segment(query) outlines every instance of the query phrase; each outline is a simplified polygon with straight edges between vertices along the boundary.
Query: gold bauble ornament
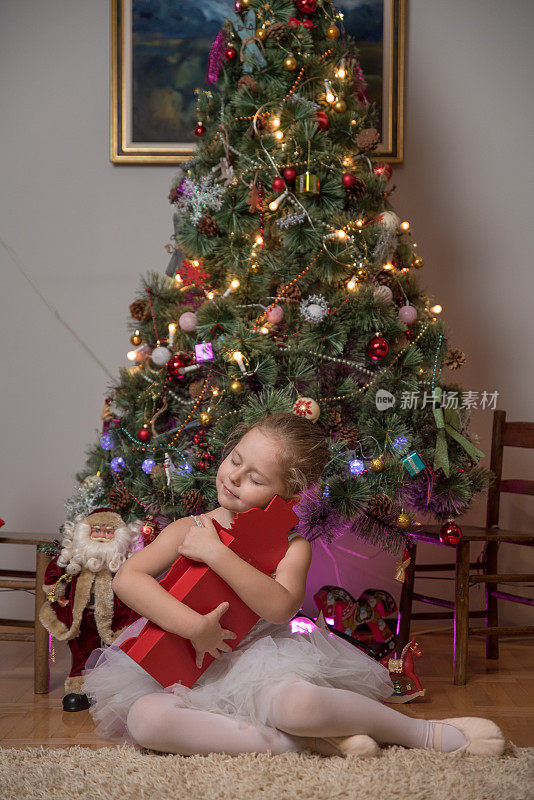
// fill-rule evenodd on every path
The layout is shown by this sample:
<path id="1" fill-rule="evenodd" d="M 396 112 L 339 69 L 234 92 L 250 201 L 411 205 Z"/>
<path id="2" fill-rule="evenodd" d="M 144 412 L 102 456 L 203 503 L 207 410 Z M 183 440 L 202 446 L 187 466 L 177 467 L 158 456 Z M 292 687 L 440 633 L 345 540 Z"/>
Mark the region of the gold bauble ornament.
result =
<path id="1" fill-rule="evenodd" d="M 378 472 L 382 471 L 384 468 L 384 461 L 380 458 L 374 458 L 371 462 L 370 467 L 373 471 Z"/>
<path id="2" fill-rule="evenodd" d="M 130 337 L 130 341 L 132 345 L 137 346 L 141 344 L 142 340 L 142 336 L 137 331 Z"/>
<path id="3" fill-rule="evenodd" d="M 339 113 L 344 113 L 342 112 L 346 111 L 347 105 L 344 99 L 338 99 L 334 104 L 334 110 Z"/>
<path id="4" fill-rule="evenodd" d="M 261 41 L 265 41 L 267 37 L 267 32 L 266 28 L 261 27 L 263 28 L 258 29 L 255 34 L 255 37 Z"/>
<path id="5" fill-rule="evenodd" d="M 418 269 L 423 267 L 424 263 L 424 259 L 422 257 L 418 256 L 414 258 L 413 262 L 413 266 Z"/>
<path id="6" fill-rule="evenodd" d="M 359 268 L 356 273 L 357 278 L 361 280 L 366 280 L 368 276 L 368 271 L 364 268 Z"/>
<path id="7" fill-rule="evenodd" d="M 402 512 L 402 513 L 398 515 L 396 522 L 399 527 L 405 529 L 410 526 L 410 519 L 408 515 L 404 512 Z"/>
<path id="8" fill-rule="evenodd" d="M 285 58 L 283 63 L 286 70 L 291 71 L 295 69 L 297 65 L 297 60 L 291 55 Z"/>
<path id="9" fill-rule="evenodd" d="M 340 33 L 339 28 L 334 25 L 330 25 L 326 32 L 326 37 L 334 40 L 338 38 Z"/>
<path id="10" fill-rule="evenodd" d="M 199 415 L 199 420 L 202 425 L 208 425 L 212 422 L 212 417 L 210 413 L 208 412 L 201 412 Z"/>
<path id="11" fill-rule="evenodd" d="M 229 388 L 232 393 L 236 394 L 240 394 L 243 390 L 243 385 L 239 380 L 235 379 L 230 383 Z"/>
<path id="12" fill-rule="evenodd" d="M 241 0 L 241 6 L 244 8 L 248 8 L 250 5 L 251 0 Z"/>

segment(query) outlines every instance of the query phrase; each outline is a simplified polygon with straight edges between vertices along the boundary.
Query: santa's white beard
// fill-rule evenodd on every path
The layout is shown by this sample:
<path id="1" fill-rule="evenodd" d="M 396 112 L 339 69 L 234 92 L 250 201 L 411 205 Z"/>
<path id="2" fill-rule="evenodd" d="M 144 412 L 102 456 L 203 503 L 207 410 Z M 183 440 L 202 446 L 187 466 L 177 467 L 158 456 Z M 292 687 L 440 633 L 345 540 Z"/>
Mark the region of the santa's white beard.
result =
<path id="1" fill-rule="evenodd" d="M 106 567 L 114 574 L 133 550 L 138 534 L 133 532 L 126 526 L 115 530 L 113 539 L 106 541 L 99 541 L 91 537 L 91 527 L 84 522 L 73 525 L 71 535 L 65 536 L 62 550 L 57 562 L 59 566 L 65 567 L 67 574 L 78 575 L 83 567 L 95 573 Z"/>

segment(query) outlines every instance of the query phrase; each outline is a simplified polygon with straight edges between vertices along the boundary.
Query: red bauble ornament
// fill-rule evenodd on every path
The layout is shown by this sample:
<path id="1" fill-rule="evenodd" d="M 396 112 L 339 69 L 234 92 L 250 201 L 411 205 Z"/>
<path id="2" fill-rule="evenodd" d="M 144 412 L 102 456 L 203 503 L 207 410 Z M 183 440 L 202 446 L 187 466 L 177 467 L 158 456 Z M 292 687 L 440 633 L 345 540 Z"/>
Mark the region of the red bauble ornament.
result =
<path id="1" fill-rule="evenodd" d="M 391 166 L 387 163 L 380 163 L 374 165 L 373 169 L 373 173 L 379 177 L 385 178 L 387 182 L 392 176 L 392 170 Z"/>
<path id="2" fill-rule="evenodd" d="M 194 132 L 195 136 L 199 137 L 205 134 L 206 130 L 205 125 L 204 127 L 203 123 L 199 123 L 196 127 Z"/>
<path id="3" fill-rule="evenodd" d="M 348 172 L 347 172 L 342 175 L 342 182 L 343 186 L 347 188 L 351 188 L 355 185 L 356 181 L 356 179 L 354 175 Z"/>
<path id="4" fill-rule="evenodd" d="M 462 532 L 460 527 L 450 520 L 440 528 L 439 535 L 439 539 L 443 544 L 453 546 L 457 544 L 462 537 Z"/>
<path id="5" fill-rule="evenodd" d="M 286 182 L 292 182 L 295 180 L 296 176 L 296 172 L 295 168 L 291 167 L 286 167 L 283 171 L 283 175 Z"/>
<path id="6" fill-rule="evenodd" d="M 415 331 L 412 329 L 406 329 L 404 332 L 405 337 L 410 341 L 412 341 L 414 339 L 415 335 Z"/>
<path id="7" fill-rule="evenodd" d="M 282 192 L 285 187 L 285 181 L 282 177 L 278 176 L 273 179 L 272 184 L 272 189 L 276 192 Z"/>
<path id="8" fill-rule="evenodd" d="M 312 14 L 316 11 L 317 5 L 317 0 L 295 0 L 295 4 L 299 12 L 306 14 Z"/>
<path id="9" fill-rule="evenodd" d="M 232 47 L 228 47 L 226 50 L 226 58 L 229 62 L 235 59 L 237 55 L 237 53 L 236 49 Z"/>
<path id="10" fill-rule="evenodd" d="M 367 354 L 374 360 L 380 360 L 388 354 L 389 350 L 389 344 L 385 337 L 378 334 L 367 344 Z"/>
<path id="11" fill-rule="evenodd" d="M 323 131 L 327 130 L 329 126 L 329 118 L 325 112 L 321 110 L 317 110 L 316 114 L 317 116 L 317 121 L 319 129 Z"/>
<path id="12" fill-rule="evenodd" d="M 177 352 L 172 355 L 166 366 L 168 375 L 173 378 L 180 379 L 184 379 L 184 374 L 179 372 L 179 370 L 188 365 L 190 360 L 189 356 L 183 352 Z"/>
<path id="13" fill-rule="evenodd" d="M 147 443 L 151 440 L 152 436 L 151 430 L 147 427 L 142 427 L 137 433 L 137 439 L 143 443 Z"/>

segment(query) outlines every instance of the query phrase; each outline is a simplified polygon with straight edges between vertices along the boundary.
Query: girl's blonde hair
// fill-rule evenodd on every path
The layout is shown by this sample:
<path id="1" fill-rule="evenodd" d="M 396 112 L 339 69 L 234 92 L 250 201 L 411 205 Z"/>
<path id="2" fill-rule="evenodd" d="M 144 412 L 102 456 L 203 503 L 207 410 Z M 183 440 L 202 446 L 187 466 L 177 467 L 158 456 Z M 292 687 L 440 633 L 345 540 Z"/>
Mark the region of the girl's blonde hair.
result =
<path id="1" fill-rule="evenodd" d="M 224 459 L 242 437 L 252 429 L 257 429 L 265 435 L 278 439 L 281 443 L 280 456 L 281 469 L 285 476 L 286 498 L 302 492 L 311 484 L 319 480 L 329 459 L 329 448 L 323 433 L 314 423 L 291 412 L 277 412 L 272 414 L 265 410 L 263 417 L 253 424 L 242 422 L 235 428 L 223 449 L 222 458 Z"/>

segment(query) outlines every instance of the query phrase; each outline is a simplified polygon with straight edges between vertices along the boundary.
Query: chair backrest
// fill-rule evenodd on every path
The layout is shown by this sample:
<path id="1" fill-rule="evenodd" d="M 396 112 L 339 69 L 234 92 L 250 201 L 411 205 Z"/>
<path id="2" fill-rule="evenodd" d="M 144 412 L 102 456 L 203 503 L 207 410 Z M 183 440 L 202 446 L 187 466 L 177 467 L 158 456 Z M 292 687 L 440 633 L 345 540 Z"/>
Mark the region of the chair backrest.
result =
<path id="1" fill-rule="evenodd" d="M 490 468 L 495 474 L 497 480 L 489 487 L 488 492 L 486 527 L 498 527 L 499 517 L 500 493 L 503 492 L 519 494 L 534 495 L 534 481 L 518 479 L 502 479 L 503 446 L 534 448 L 534 422 L 506 422 L 506 412 L 502 410 L 494 410 Z"/>

